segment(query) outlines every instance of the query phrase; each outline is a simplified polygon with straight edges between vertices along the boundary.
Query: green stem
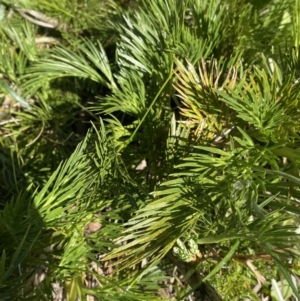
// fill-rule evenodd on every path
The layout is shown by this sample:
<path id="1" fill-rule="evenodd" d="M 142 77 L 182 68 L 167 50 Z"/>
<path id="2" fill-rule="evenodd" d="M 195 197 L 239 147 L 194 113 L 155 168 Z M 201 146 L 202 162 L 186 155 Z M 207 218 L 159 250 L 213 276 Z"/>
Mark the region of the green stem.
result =
<path id="1" fill-rule="evenodd" d="M 129 143 L 133 141 L 133 139 L 141 126 L 145 120 L 153 106 L 162 92 L 165 88 L 168 83 L 172 77 L 172 73 L 170 73 L 170 74 L 158 92 L 155 97 L 152 101 L 148 109 L 144 115 L 141 121 L 137 126 L 133 133 L 131 135 L 125 142 L 123 145 L 121 145 L 118 151 L 119 152 L 126 147 Z"/>

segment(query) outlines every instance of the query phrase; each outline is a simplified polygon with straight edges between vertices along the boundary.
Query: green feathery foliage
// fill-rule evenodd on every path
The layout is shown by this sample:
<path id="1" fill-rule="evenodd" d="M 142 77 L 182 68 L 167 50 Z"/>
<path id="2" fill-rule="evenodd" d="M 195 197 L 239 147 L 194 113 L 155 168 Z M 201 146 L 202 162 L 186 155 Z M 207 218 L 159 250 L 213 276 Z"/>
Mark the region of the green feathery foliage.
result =
<path id="1" fill-rule="evenodd" d="M 299 51 L 300 5 L 298 0 L 272 1 L 239 0 L 213 1 L 188 0 L 90 1 L 69 0 L 57 1 L 5 1 L 0 3 L 0 169 L 0 236 L 0 300 L 168 300 L 257 300 L 272 296 L 273 300 L 299 298 L 299 185 L 300 143 L 299 103 L 300 98 L 299 71 Z"/>

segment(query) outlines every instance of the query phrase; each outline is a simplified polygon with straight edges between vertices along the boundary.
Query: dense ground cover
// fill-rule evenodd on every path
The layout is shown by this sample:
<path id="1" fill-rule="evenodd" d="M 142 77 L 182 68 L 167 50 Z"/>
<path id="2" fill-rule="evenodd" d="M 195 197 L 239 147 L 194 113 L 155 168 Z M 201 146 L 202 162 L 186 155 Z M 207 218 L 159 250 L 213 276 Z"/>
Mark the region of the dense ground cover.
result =
<path id="1" fill-rule="evenodd" d="M 236 0 L 197 1 L 193 0 L 145 0 L 129 1 L 89 0 L 17 1 L 5 0 L 0 3 L 0 249 L 0 300 L 246 300 L 295 300 L 299 297 L 299 164 L 300 158 L 299 141 L 299 75 L 300 5 L 297 0 L 274 1 Z"/>

